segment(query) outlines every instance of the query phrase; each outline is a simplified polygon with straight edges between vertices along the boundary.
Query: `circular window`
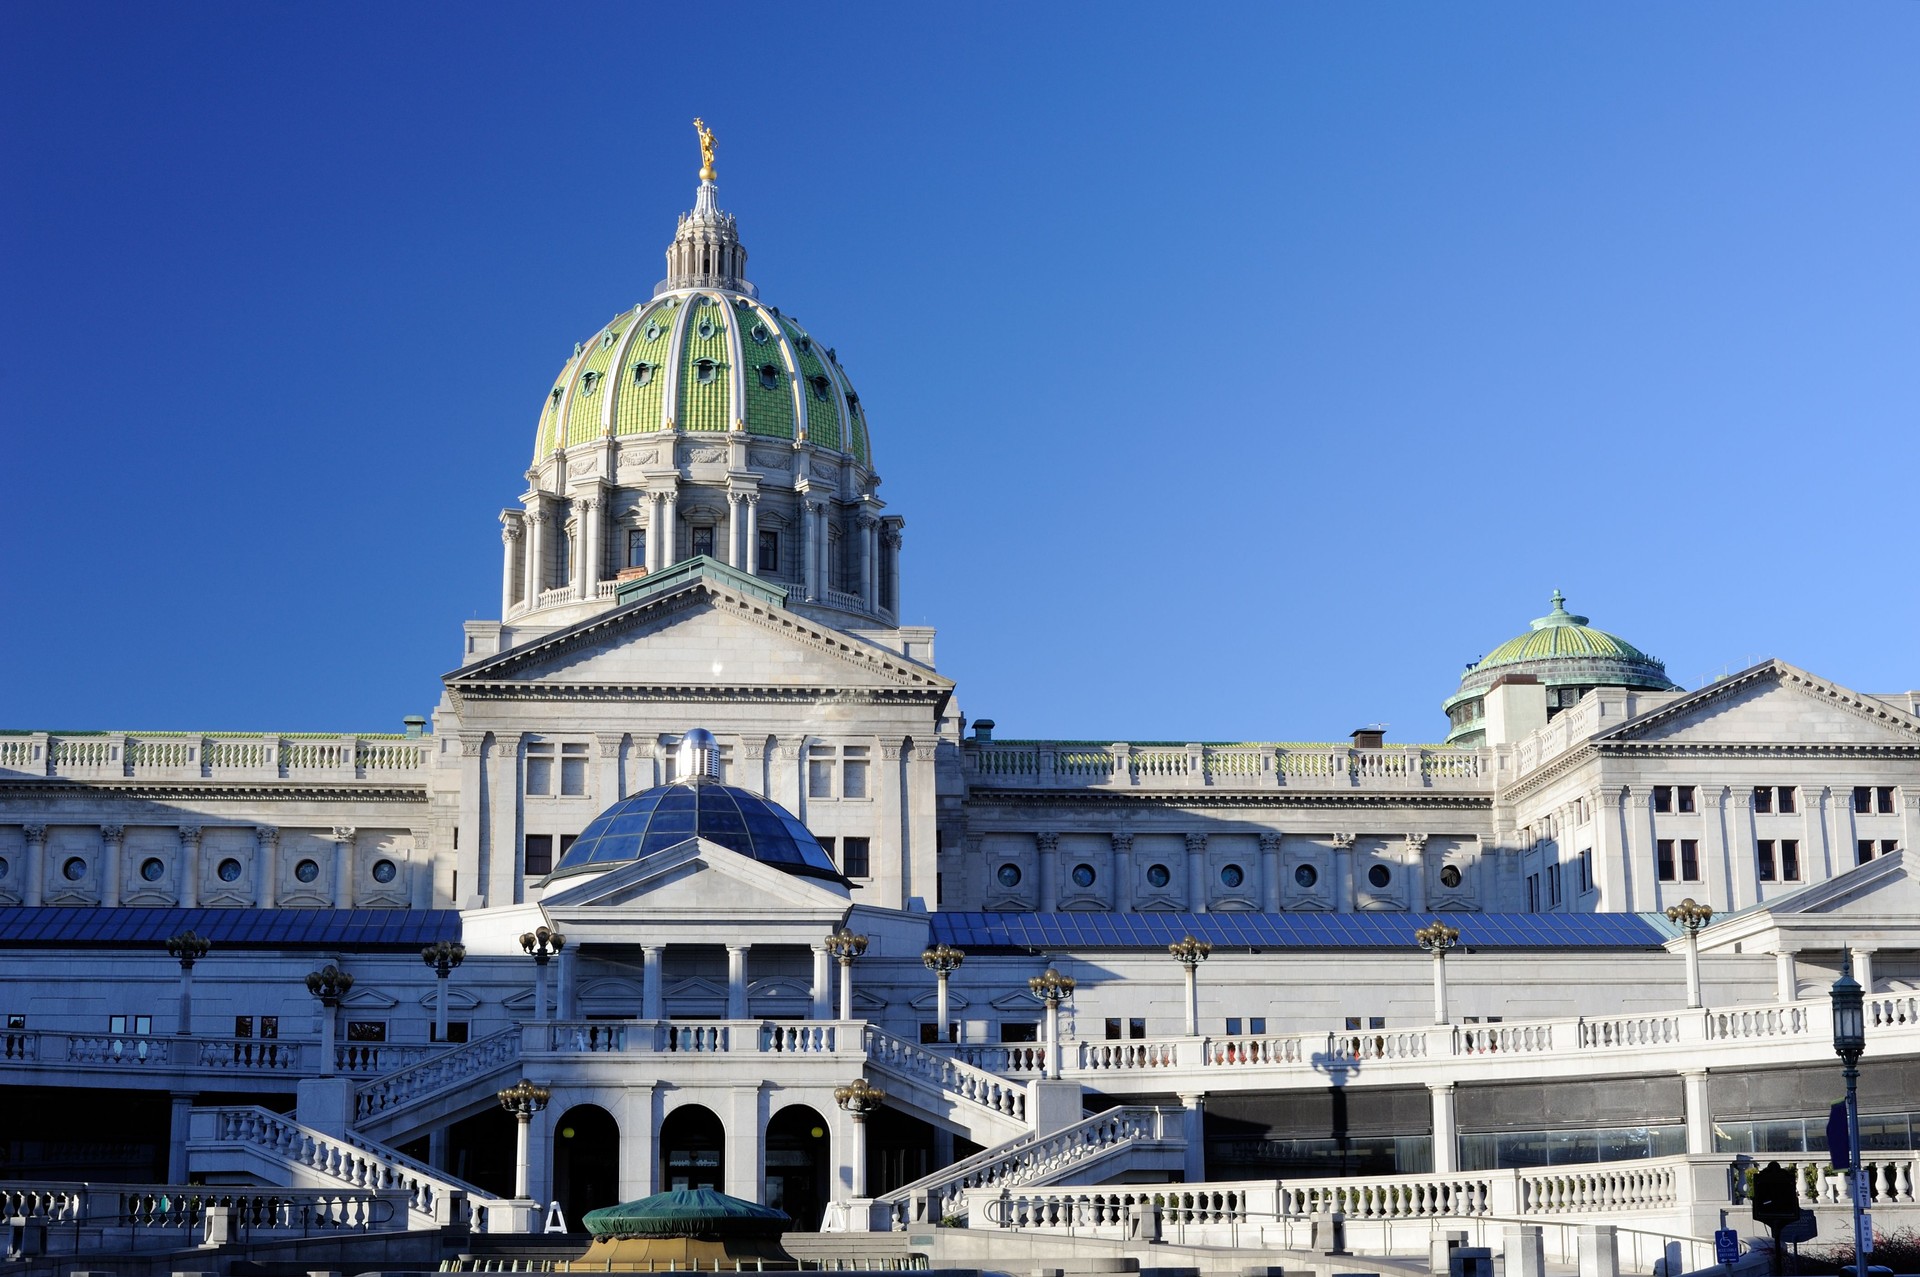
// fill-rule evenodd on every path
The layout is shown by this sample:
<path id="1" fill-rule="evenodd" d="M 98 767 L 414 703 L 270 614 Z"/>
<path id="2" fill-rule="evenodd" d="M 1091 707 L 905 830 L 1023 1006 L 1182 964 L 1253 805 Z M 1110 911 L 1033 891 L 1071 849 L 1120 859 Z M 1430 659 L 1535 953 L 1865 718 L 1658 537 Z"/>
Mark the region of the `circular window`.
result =
<path id="1" fill-rule="evenodd" d="M 1229 864 L 1220 870 L 1220 879 L 1223 885 L 1229 888 L 1238 888 L 1244 883 L 1244 871 L 1239 865 Z"/>
<path id="2" fill-rule="evenodd" d="M 1375 865 L 1368 871 L 1368 880 L 1374 888 L 1386 888 L 1392 879 L 1390 871 L 1385 865 Z"/>
<path id="3" fill-rule="evenodd" d="M 221 861 L 217 868 L 217 874 L 221 881 L 230 883 L 238 881 L 242 877 L 243 868 L 240 862 L 233 858 L 228 858 Z"/>
<path id="4" fill-rule="evenodd" d="M 1096 872 L 1090 864 L 1082 863 L 1075 866 L 1072 872 L 1072 879 L 1075 884 L 1083 888 L 1091 887 L 1096 880 Z"/>
<path id="5" fill-rule="evenodd" d="M 1296 883 L 1302 888 L 1312 888 L 1317 881 L 1317 871 L 1313 866 L 1302 864 L 1295 869 L 1294 876 Z"/>
<path id="6" fill-rule="evenodd" d="M 78 881 L 85 876 L 87 869 L 87 863 L 83 858 L 73 857 L 65 861 L 62 870 L 63 876 L 70 881 Z"/>
<path id="7" fill-rule="evenodd" d="M 149 882 L 159 881 L 165 875 L 165 865 L 159 858 L 148 858 L 142 862 L 139 872 L 142 879 Z"/>
<path id="8" fill-rule="evenodd" d="M 764 323 L 757 323 L 752 329 L 750 335 L 756 343 L 764 344 L 770 340 L 771 332 Z"/>
<path id="9" fill-rule="evenodd" d="M 1021 869 L 1014 863 L 1004 863 L 997 870 L 997 879 L 1001 886 L 1008 888 L 1016 887 L 1020 883 L 1022 876 Z"/>
<path id="10" fill-rule="evenodd" d="M 4 858 L 0 858 L 0 879 L 4 879 L 8 874 L 10 867 L 9 862 Z"/>
<path id="11" fill-rule="evenodd" d="M 711 339 L 715 334 L 716 330 L 714 325 L 710 319 L 703 317 L 697 327 L 698 336 L 704 339 Z"/>
<path id="12" fill-rule="evenodd" d="M 1170 881 L 1170 872 L 1165 864 L 1153 864 L 1148 869 L 1146 874 L 1147 882 L 1155 888 L 1161 888 L 1167 886 Z"/>
<path id="13" fill-rule="evenodd" d="M 319 866 L 316 860 L 310 859 L 303 859 L 297 863 L 294 873 L 297 880 L 303 883 L 311 883 L 317 880 L 319 873 Z"/>
<path id="14" fill-rule="evenodd" d="M 758 369 L 759 383 L 766 389 L 777 389 L 779 385 L 779 368 L 775 365 L 770 363 L 761 365 Z"/>
<path id="15" fill-rule="evenodd" d="M 1443 867 L 1439 875 L 1442 885 L 1449 888 L 1457 888 L 1463 879 L 1458 866 L 1448 865 Z"/>
<path id="16" fill-rule="evenodd" d="M 397 870 L 396 863 L 389 859 L 382 859 L 375 862 L 371 870 L 371 875 L 375 881 L 383 884 L 392 882 L 396 876 Z"/>
<path id="17" fill-rule="evenodd" d="M 643 331 L 643 335 L 648 342 L 656 341 L 660 336 L 662 331 L 659 325 L 655 322 L 649 322 Z"/>

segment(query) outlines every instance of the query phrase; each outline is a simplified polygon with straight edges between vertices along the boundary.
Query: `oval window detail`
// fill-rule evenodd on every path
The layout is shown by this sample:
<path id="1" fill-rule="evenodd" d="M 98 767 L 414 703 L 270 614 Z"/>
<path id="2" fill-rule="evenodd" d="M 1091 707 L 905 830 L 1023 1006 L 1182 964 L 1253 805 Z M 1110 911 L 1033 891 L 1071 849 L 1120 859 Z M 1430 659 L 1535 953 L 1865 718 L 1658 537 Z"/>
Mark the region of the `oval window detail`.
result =
<path id="1" fill-rule="evenodd" d="M 217 873 L 220 880 L 229 883 L 236 882 L 241 878 L 243 870 L 241 863 L 237 859 L 228 858 L 221 861 L 217 868 Z"/>
<path id="2" fill-rule="evenodd" d="M 825 376 L 816 374 L 808 378 L 808 383 L 816 399 L 824 402 L 829 399 L 830 382 Z"/>
<path id="3" fill-rule="evenodd" d="M 1237 888 L 1243 885 L 1244 879 L 1244 871 L 1238 864 L 1230 864 L 1223 867 L 1220 872 L 1220 879 L 1223 885 L 1228 888 Z"/>
<path id="4" fill-rule="evenodd" d="M 1146 879 L 1150 886 L 1157 888 L 1164 888 L 1169 884 L 1171 875 L 1167 866 L 1163 864 L 1152 864 L 1146 872 Z"/>
<path id="5" fill-rule="evenodd" d="M 778 389 L 780 369 L 775 365 L 770 363 L 761 365 L 758 370 L 759 383 L 766 389 Z"/>
<path id="6" fill-rule="evenodd" d="M 397 872 L 396 863 L 389 859 L 382 859 L 375 862 L 371 871 L 371 875 L 375 881 L 383 884 L 390 883 L 395 879 Z"/>
<path id="7" fill-rule="evenodd" d="M 9 862 L 4 858 L 0 858 L 0 880 L 4 880 L 9 872 L 10 868 Z"/>
<path id="8" fill-rule="evenodd" d="M 139 870 L 141 878 L 148 882 L 157 882 L 165 875 L 165 865 L 159 858 L 148 858 L 142 862 Z"/>
<path id="9" fill-rule="evenodd" d="M 1021 869 L 1016 865 L 1010 862 L 1001 864 L 997 872 L 997 879 L 1002 887 L 1011 888 L 1018 886 L 1022 878 Z"/>
<path id="10" fill-rule="evenodd" d="M 1297 867 L 1294 873 L 1295 882 L 1303 889 L 1311 889 L 1317 883 L 1317 871 L 1313 866 L 1304 864 Z"/>
<path id="11" fill-rule="evenodd" d="M 764 323 L 756 323 L 750 334 L 755 343 L 764 344 L 770 340 L 771 335 L 770 331 Z"/>
<path id="12" fill-rule="evenodd" d="M 1375 865 L 1368 871 L 1368 881 L 1375 888 L 1386 888 L 1391 881 L 1391 871 L 1384 865 Z"/>
<path id="13" fill-rule="evenodd" d="M 1097 877 L 1096 872 L 1090 864 L 1082 863 L 1075 866 L 1072 872 L 1072 880 L 1078 887 L 1089 888 L 1095 883 Z"/>
<path id="14" fill-rule="evenodd" d="M 1458 866 L 1448 865 L 1443 867 L 1439 875 L 1442 885 L 1449 888 L 1458 888 L 1463 878 Z"/>
<path id="15" fill-rule="evenodd" d="M 319 866 L 316 860 L 310 859 L 302 859 L 295 867 L 294 875 L 299 882 L 306 883 L 312 883 L 316 881 L 319 875 Z"/>
<path id="16" fill-rule="evenodd" d="M 67 859 L 62 868 L 63 877 L 69 881 L 78 881 L 85 877 L 87 864 L 83 858 L 75 857 Z"/>

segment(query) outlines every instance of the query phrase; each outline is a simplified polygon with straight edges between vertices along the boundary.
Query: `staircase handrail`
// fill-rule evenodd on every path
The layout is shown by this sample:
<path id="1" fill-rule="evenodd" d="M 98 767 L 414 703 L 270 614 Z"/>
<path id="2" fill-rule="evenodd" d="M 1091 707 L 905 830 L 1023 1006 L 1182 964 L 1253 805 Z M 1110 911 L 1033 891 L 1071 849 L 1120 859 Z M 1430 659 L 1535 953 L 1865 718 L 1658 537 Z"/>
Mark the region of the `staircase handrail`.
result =
<path id="1" fill-rule="evenodd" d="M 1140 1105 L 1124 1105 L 1106 1110 L 1040 1137 L 1030 1132 L 968 1157 L 878 1198 L 892 1206 L 896 1221 L 936 1223 L 964 1204 L 965 1189 L 1029 1184 L 1038 1177 L 1084 1163 L 1144 1139 L 1163 1140 L 1178 1139 L 1179 1110 Z M 915 1200 L 924 1197 L 928 1203 L 928 1220 L 909 1219 Z"/>
<path id="2" fill-rule="evenodd" d="M 522 1029 L 517 1025 L 471 1042 L 453 1045 L 442 1051 L 361 1084 L 354 1092 L 354 1121 L 356 1125 L 409 1106 L 442 1092 L 448 1085 L 490 1072 L 520 1059 L 522 1048 Z"/>
<path id="3" fill-rule="evenodd" d="M 951 1097 L 1025 1123 L 1027 1115 L 1026 1086 L 943 1053 L 933 1052 L 870 1025 L 864 1026 L 862 1044 L 870 1063 L 925 1081 Z"/>

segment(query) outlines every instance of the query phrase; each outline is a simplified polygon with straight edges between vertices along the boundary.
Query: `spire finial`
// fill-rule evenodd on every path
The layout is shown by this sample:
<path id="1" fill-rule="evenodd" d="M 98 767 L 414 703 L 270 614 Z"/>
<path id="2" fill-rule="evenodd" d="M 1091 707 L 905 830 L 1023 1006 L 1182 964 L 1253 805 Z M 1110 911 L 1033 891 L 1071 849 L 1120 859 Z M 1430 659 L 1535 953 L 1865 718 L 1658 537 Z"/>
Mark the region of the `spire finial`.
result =
<path id="1" fill-rule="evenodd" d="M 1550 600 L 1554 611 L 1565 611 L 1564 607 L 1565 597 L 1557 587 L 1553 592 Z"/>
<path id="2" fill-rule="evenodd" d="M 704 182 L 716 181 L 717 175 L 714 165 L 715 153 L 715 137 L 713 131 L 705 125 L 703 119 L 696 117 L 693 123 L 699 138 L 703 163 L 698 177 Z"/>

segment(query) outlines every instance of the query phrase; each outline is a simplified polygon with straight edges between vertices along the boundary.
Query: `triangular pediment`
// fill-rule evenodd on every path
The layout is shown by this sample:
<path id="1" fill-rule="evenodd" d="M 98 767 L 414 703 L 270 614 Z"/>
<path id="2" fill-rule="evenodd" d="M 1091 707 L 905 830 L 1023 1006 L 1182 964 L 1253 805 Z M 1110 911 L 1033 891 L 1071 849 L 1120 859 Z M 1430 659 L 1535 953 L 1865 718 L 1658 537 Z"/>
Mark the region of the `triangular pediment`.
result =
<path id="1" fill-rule="evenodd" d="M 1920 720 L 1885 701 L 1860 694 L 1781 661 L 1768 661 L 1678 698 L 1596 737 L 1598 743 L 1747 747 L 1790 746 L 1803 751 L 1809 746 L 1839 749 L 1894 746 L 1920 747 Z"/>
<path id="2" fill-rule="evenodd" d="M 1699 935 L 1702 951 L 1743 951 L 1762 952 L 1835 950 L 1844 946 L 1868 949 L 1912 948 L 1920 936 L 1920 885 L 1905 863 L 1906 852 L 1897 850 L 1771 901 L 1718 918 Z M 1678 949 L 1678 939 L 1668 947 Z"/>
<path id="3" fill-rule="evenodd" d="M 696 574 L 681 586 L 532 639 L 448 674 L 444 679 L 453 696 L 594 690 L 709 689 L 804 691 L 843 695 L 865 691 L 877 695 L 944 700 L 954 685 L 933 670 L 885 648 L 794 613 L 714 577 Z"/>
<path id="4" fill-rule="evenodd" d="M 560 880 L 542 896 L 541 905 L 555 919 L 580 910 L 636 909 L 651 914 L 747 918 L 800 911 L 842 915 L 849 905 L 844 887 L 785 873 L 711 841 L 696 838 L 578 881 Z"/>
<path id="5" fill-rule="evenodd" d="M 1863 918 L 1899 917 L 1920 920 L 1920 888 L 1904 864 L 1904 850 L 1877 857 L 1833 878 L 1793 894 L 1773 907 L 1772 912 L 1776 918 L 1848 915 Z"/>

